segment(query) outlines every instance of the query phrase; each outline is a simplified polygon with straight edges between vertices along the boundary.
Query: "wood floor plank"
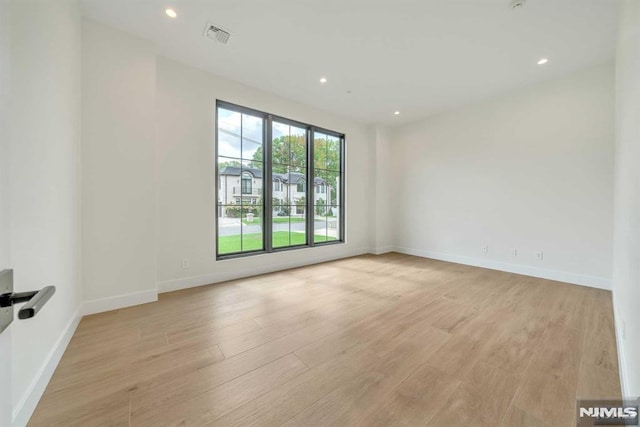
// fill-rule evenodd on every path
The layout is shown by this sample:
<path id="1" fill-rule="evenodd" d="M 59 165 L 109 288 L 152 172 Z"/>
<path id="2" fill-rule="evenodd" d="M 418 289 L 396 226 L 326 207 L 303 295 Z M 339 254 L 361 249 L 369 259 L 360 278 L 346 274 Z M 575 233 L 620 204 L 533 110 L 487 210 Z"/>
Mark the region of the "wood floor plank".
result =
<path id="1" fill-rule="evenodd" d="M 507 411 L 500 424 L 501 427 L 552 427 L 552 425 L 535 417 L 534 416 L 519 408 L 512 404 Z"/>
<path id="2" fill-rule="evenodd" d="M 367 411 L 362 412 L 360 425 L 385 427 L 383 426 L 413 426 L 424 425 L 442 408 L 461 382 L 447 374 L 427 364 L 423 365 L 417 369 L 403 382 L 396 388 L 378 405 L 371 408 Z"/>
<path id="3" fill-rule="evenodd" d="M 471 371 L 488 353 L 495 340 L 489 332 L 485 330 L 485 334 L 473 337 L 463 334 L 454 334 L 427 362 L 430 366 L 434 367 L 444 372 L 451 378 L 462 380 L 466 379 Z"/>
<path id="4" fill-rule="evenodd" d="M 339 356 L 313 368 L 281 386 L 241 406 L 215 421 L 212 425 L 217 426 L 276 426 L 289 421 L 299 413 L 342 385 L 351 382 L 353 378 L 367 371 L 380 359 L 367 348 L 363 347 L 353 347 L 348 349 Z"/>
<path id="5" fill-rule="evenodd" d="M 475 366 L 470 374 L 459 386 L 444 406 L 429 422 L 428 426 L 493 426 L 498 425 L 507 410 L 520 382 L 520 377 L 481 361 Z"/>
<path id="6" fill-rule="evenodd" d="M 287 355 L 297 348 L 323 335 L 338 330 L 334 325 L 318 324 L 270 342 L 214 364 L 210 364 L 175 376 L 170 370 L 148 381 L 138 383 L 134 399 L 136 407 L 143 407 L 145 411 L 164 406 L 171 402 L 188 399 L 193 399 L 219 386 Z"/>
<path id="7" fill-rule="evenodd" d="M 29 423 L 30 426 L 56 426 L 63 427 L 72 426 L 76 427 L 93 426 L 97 427 L 106 425 L 122 427 L 129 426 L 130 404 L 130 392 L 126 390 L 120 390 L 120 391 L 106 395 L 98 399 L 92 399 L 90 405 L 84 405 L 80 406 L 74 405 L 65 406 L 59 405 L 53 405 L 36 412 L 32 417 Z"/>
<path id="8" fill-rule="evenodd" d="M 245 351 L 302 329 L 321 323 L 329 324 L 324 318 L 314 311 L 304 313 L 300 315 L 256 330 L 252 332 L 237 336 L 220 342 L 219 346 L 226 357 L 231 357 Z"/>
<path id="9" fill-rule="evenodd" d="M 577 395 L 577 399 L 622 399 L 621 387 L 617 377 L 613 374 L 611 370 L 601 366 L 593 365 L 584 359 L 580 368 Z"/>
<path id="10" fill-rule="evenodd" d="M 163 294 L 157 302 L 83 317 L 29 424 L 34 426 L 173 425 L 270 426 L 354 425 L 358 426 L 415 425 L 444 426 L 565 426 L 574 424 L 576 398 L 620 397 L 620 391 L 611 292 L 525 276 L 392 253 L 379 256 L 366 255 Z"/>
<path id="11" fill-rule="evenodd" d="M 514 399 L 514 406 L 552 425 L 571 425 L 574 419 L 579 373 L 582 356 L 582 332 L 576 329 L 568 329 L 559 324 L 550 324 L 545 332 L 539 347 L 524 378 L 523 383 Z"/>
<path id="12" fill-rule="evenodd" d="M 295 355 L 290 354 L 267 364 L 194 397 L 180 400 L 174 399 L 161 406 L 156 406 L 150 410 L 138 404 L 138 394 L 153 394 L 153 390 L 146 391 L 140 390 L 133 394 L 131 409 L 131 425 L 167 425 L 188 424 L 205 425 L 229 412 L 235 408 L 257 397 L 297 376 L 308 369 Z M 146 395 L 142 398 L 148 399 Z"/>
<path id="13" fill-rule="evenodd" d="M 331 411 L 324 411 L 321 406 L 314 409 L 318 402 L 296 417 L 300 422 L 321 425 L 367 425 L 370 411 L 383 405 L 390 397 L 395 389 L 401 385 L 415 371 L 425 364 L 429 357 L 449 339 L 449 334 L 435 328 L 429 327 L 426 322 L 415 324 L 380 347 L 376 345 L 372 349 L 380 359 L 378 363 L 364 374 L 369 377 L 366 382 L 367 386 L 354 387 L 353 382 L 338 389 L 320 401 L 325 400 L 335 400 Z M 370 376 L 377 372 L 379 376 Z"/>

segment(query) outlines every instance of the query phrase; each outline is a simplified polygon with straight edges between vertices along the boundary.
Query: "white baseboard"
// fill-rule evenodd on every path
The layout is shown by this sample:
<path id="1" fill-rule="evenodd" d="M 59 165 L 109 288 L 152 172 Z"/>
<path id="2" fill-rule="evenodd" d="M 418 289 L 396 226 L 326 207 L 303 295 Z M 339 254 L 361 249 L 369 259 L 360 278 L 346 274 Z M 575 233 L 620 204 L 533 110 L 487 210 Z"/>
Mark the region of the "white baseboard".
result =
<path id="1" fill-rule="evenodd" d="M 628 373 L 626 361 L 624 343 L 623 345 L 622 322 L 619 313 L 616 307 L 616 299 L 614 294 L 613 302 L 614 320 L 614 324 L 616 336 L 617 351 L 618 357 L 619 373 L 622 395 L 623 397 L 632 398 L 627 380 L 628 376 L 627 375 Z"/>
<path id="2" fill-rule="evenodd" d="M 579 274 L 546 269 L 491 260 L 474 258 L 465 256 L 448 254 L 411 248 L 400 247 L 396 247 L 395 251 L 401 253 L 439 260 L 462 264 L 507 272 L 552 280 L 607 290 L 611 290 L 611 279 L 607 278 Z"/>
<path id="3" fill-rule="evenodd" d="M 392 246 L 386 246 L 384 247 L 380 247 L 372 248 L 369 252 L 375 255 L 379 255 L 395 251 L 395 248 Z"/>
<path id="4" fill-rule="evenodd" d="M 329 251 L 323 254 L 301 260 L 291 261 L 279 263 L 273 263 L 261 262 L 259 257 L 272 255 L 270 254 L 260 255 L 251 258 L 255 261 L 255 266 L 250 268 L 244 267 L 226 271 L 159 282 L 157 285 L 159 293 L 168 292 L 232 280 L 268 273 L 306 266 L 364 254 L 370 253 L 369 248 L 359 248 L 343 251 Z M 230 260 L 220 261 L 226 263 L 241 262 L 247 259 L 239 258 Z M 338 247 L 336 245 L 331 245 L 326 248 Z"/>
<path id="5" fill-rule="evenodd" d="M 118 309 L 138 305 L 158 301 L 158 293 L 156 289 L 150 289 L 133 293 L 89 301 L 84 302 L 82 309 L 82 314 L 87 315 L 99 313 Z"/>
<path id="6" fill-rule="evenodd" d="M 27 390 L 13 410 L 12 421 L 12 426 L 26 426 L 47 386 L 75 331 L 82 317 L 80 306 L 73 315 L 54 345 L 47 355 L 44 361 Z"/>

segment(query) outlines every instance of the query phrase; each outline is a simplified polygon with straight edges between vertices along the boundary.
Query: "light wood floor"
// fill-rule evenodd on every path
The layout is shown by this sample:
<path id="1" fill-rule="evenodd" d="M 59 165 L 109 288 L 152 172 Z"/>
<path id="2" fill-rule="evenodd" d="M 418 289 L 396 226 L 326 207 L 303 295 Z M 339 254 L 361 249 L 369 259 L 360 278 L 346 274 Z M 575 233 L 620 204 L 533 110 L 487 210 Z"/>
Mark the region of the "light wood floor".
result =
<path id="1" fill-rule="evenodd" d="M 162 295 L 157 302 L 83 318 L 29 425 L 92 426 L 220 425 L 309 426 L 350 425 L 373 426 L 400 425 L 457 426 L 572 426 L 577 397 L 620 397 L 620 391 L 610 292 L 397 254 L 379 256 L 364 256 Z"/>

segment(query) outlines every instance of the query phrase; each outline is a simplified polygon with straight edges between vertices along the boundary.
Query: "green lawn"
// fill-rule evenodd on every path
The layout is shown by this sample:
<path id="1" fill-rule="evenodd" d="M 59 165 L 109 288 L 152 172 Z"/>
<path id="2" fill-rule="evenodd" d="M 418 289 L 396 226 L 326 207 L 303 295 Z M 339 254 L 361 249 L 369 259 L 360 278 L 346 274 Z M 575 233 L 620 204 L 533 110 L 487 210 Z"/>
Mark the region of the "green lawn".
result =
<path id="1" fill-rule="evenodd" d="M 282 217 L 273 217 L 273 223 L 301 223 L 307 220 L 303 217 L 291 217 L 286 216 Z M 254 221 L 248 221 L 245 217 L 242 221 L 244 225 L 259 225 L 262 223 L 262 219 L 259 217 L 254 217 Z"/>
<path id="2" fill-rule="evenodd" d="M 218 238 L 218 254 L 224 254 L 235 253 L 237 252 L 263 249 L 262 244 L 262 233 L 251 233 L 253 234 L 222 236 Z M 282 231 L 273 232 L 273 247 L 275 248 L 296 245 L 301 245 L 306 243 L 306 235 L 302 233 Z M 321 235 L 314 235 L 314 242 L 322 242 L 336 240 L 334 237 Z"/>

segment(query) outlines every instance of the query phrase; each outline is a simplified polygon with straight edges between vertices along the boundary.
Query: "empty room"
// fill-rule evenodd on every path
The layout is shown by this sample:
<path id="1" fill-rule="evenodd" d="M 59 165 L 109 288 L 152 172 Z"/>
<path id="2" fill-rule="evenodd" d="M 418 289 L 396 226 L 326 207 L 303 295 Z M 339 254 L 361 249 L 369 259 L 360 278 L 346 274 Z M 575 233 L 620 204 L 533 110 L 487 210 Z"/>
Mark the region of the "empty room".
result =
<path id="1" fill-rule="evenodd" d="M 637 425 L 640 396 L 640 187 L 640 0 L 286 0 L 254 2 L 231 0 L 1 0 L 0 17 L 0 427 L 49 426 L 321 426 L 538 427 Z"/>

